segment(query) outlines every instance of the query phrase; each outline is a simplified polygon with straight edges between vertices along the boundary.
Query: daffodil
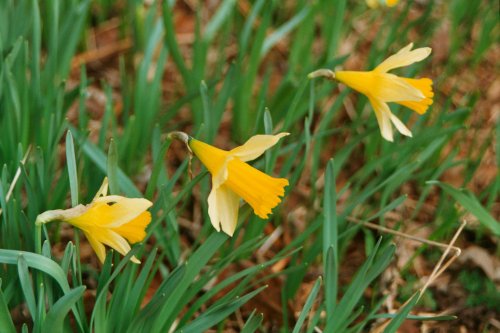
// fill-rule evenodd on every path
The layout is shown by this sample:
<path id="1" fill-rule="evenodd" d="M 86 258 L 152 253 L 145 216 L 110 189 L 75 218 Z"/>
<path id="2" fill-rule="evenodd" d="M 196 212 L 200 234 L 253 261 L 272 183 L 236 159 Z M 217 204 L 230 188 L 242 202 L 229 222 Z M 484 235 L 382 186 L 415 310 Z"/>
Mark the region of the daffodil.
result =
<path id="1" fill-rule="evenodd" d="M 284 188 L 289 184 L 287 179 L 271 177 L 246 163 L 259 157 L 268 149 L 275 145 L 281 138 L 288 135 L 288 133 L 281 133 L 277 135 L 255 135 L 244 144 L 229 151 L 220 149 L 195 139 L 182 132 L 172 132 L 169 137 L 179 139 L 185 142 L 189 148 L 200 160 L 212 175 L 212 189 L 208 197 L 208 213 L 212 224 L 217 231 L 221 230 L 232 237 L 237 224 L 240 197 L 253 208 L 254 213 L 261 218 L 265 219 L 280 202 L 285 193 Z"/>
<path id="2" fill-rule="evenodd" d="M 431 48 L 427 47 L 412 50 L 413 43 L 410 44 L 388 58 L 371 71 L 338 71 L 334 72 L 324 69 L 319 70 L 309 74 L 310 78 L 321 76 L 325 76 L 331 79 L 336 80 L 367 96 L 374 110 L 380 128 L 381 134 L 386 140 L 393 141 L 393 132 L 391 123 L 395 126 L 400 133 L 406 136 L 412 136 L 410 131 L 391 111 L 387 103 L 392 102 L 405 106 L 420 114 L 424 114 L 433 102 L 432 80 L 428 78 L 423 78 L 417 79 L 401 77 L 388 73 L 392 69 L 410 65 L 428 57 L 431 52 Z"/>
<path id="3" fill-rule="evenodd" d="M 388 7 L 392 7 L 396 5 L 399 1 L 400 0 L 366 0 L 367 5 L 372 8 L 376 8 L 381 4 L 385 5 Z"/>
<path id="4" fill-rule="evenodd" d="M 82 230 L 90 244 L 96 253 L 100 261 L 104 262 L 106 255 L 104 244 L 114 249 L 124 256 L 129 252 L 131 248 L 128 242 L 135 243 L 142 241 L 146 235 L 145 229 L 151 221 L 151 214 L 147 210 L 152 204 L 150 201 L 142 198 L 128 198 L 116 195 L 106 195 L 108 186 L 106 178 L 90 205 L 81 205 L 65 210 L 53 210 L 47 211 L 39 215 L 36 220 L 36 224 L 42 224 L 54 221 L 60 221 L 68 223 Z M 140 263 L 134 255 L 131 260 L 136 263 Z"/>

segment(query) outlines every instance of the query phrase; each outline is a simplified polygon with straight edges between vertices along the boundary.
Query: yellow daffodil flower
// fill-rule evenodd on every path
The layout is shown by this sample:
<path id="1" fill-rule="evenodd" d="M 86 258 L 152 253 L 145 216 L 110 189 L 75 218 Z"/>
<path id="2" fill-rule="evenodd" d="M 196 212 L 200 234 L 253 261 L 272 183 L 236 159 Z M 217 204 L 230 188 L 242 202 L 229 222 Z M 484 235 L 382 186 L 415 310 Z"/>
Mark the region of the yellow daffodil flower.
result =
<path id="1" fill-rule="evenodd" d="M 367 96 L 374 110 L 380 128 L 381 134 L 386 140 L 393 141 L 393 133 L 391 122 L 401 134 L 411 137 L 412 135 L 410 131 L 391 111 L 387 103 L 392 102 L 405 106 L 413 110 L 419 114 L 424 114 L 428 108 L 433 102 L 432 80 L 427 78 L 414 79 L 401 77 L 388 73 L 391 69 L 407 66 L 427 58 L 431 52 L 431 48 L 427 47 L 412 50 L 413 43 L 410 44 L 388 58 L 371 71 L 339 71 L 333 72 L 326 69 L 321 69 L 309 74 L 310 79 L 319 76 L 324 76 L 338 81 Z"/>
<path id="2" fill-rule="evenodd" d="M 36 220 L 36 224 L 42 224 L 54 221 L 61 221 L 66 222 L 82 230 L 90 244 L 96 253 L 100 261 L 104 262 L 106 256 L 104 244 L 114 249 L 124 256 L 129 252 L 131 248 L 128 242 L 135 243 L 142 241 L 146 235 L 145 229 L 151 221 L 151 214 L 147 210 L 152 204 L 150 201 L 142 198 L 128 198 L 116 195 L 106 195 L 108 186 L 107 179 L 105 179 L 100 189 L 91 203 L 87 205 L 81 205 L 65 210 L 53 210 L 47 211 L 39 215 Z M 130 259 L 136 263 L 141 263 L 135 256 Z"/>
<path id="3" fill-rule="evenodd" d="M 217 231 L 221 230 L 231 237 L 236 229 L 239 206 L 239 199 L 243 198 L 253 208 L 255 215 L 265 219 L 280 202 L 285 193 L 284 189 L 289 183 L 287 179 L 272 177 L 254 168 L 245 162 L 253 160 L 262 155 L 265 151 L 273 146 L 283 137 L 289 133 L 281 133 L 277 135 L 257 135 L 252 137 L 243 145 L 228 151 L 220 149 L 190 137 L 186 134 L 181 132 L 172 132 L 169 136 L 185 142 L 189 148 L 201 161 L 212 175 L 212 189 L 208 198 L 208 213 L 212 224 Z"/>
<path id="4" fill-rule="evenodd" d="M 367 5 L 372 8 L 376 8 L 381 4 L 385 5 L 388 7 L 392 7 L 396 5 L 400 1 L 398 0 L 366 0 Z"/>

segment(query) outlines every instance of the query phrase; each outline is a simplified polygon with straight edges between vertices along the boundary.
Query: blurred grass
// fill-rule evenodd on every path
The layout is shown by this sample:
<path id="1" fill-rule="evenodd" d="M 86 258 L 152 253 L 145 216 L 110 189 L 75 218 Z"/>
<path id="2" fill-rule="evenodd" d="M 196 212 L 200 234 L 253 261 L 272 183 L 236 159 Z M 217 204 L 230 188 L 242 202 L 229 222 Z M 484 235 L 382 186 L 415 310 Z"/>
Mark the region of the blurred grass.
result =
<path id="1" fill-rule="evenodd" d="M 361 332 L 386 312 L 380 274 L 393 265 L 394 241 L 347 221 L 349 216 L 399 228 L 431 227 L 429 238 L 446 242 L 464 216 L 475 221 L 469 229 L 478 243 L 493 244 L 493 251 L 499 253 L 498 240 L 498 176 L 481 186 L 482 162 L 494 156 L 500 127 L 491 112 L 479 118 L 477 104 L 487 97 L 481 75 L 464 87 L 459 77 L 499 71 L 494 57 L 498 52 L 498 2 L 403 2 L 393 9 L 369 10 L 363 1 L 222 1 L 193 9 L 190 1 L 146 4 L 140 1 L 8 0 L 0 2 L 0 209 L 0 259 L 1 265 L 0 332 L 24 329 L 41 333 L 49 327 L 55 331 L 109 332 L 162 331 L 197 332 L 209 329 L 255 331 L 313 331 L 316 325 L 326 332 Z M 234 239 L 214 232 L 208 220 L 206 199 L 210 185 L 205 173 L 189 179 L 186 151 L 164 139 L 164 132 L 183 129 L 205 141 L 229 148 L 258 133 L 288 132 L 292 133 L 253 165 L 290 180 L 286 198 L 267 223 L 252 214 L 248 206 L 243 205 Z M 318 68 L 342 66 L 358 70 L 370 68 L 407 43 L 435 46 L 435 58 L 401 71 L 406 76 L 428 76 L 434 78 L 436 95 L 431 111 L 417 119 L 410 111 L 391 106 L 404 122 L 411 124 L 414 139 L 397 136 L 394 144 L 382 140 L 366 99 L 328 82 L 307 80 L 307 73 Z M 148 240 L 122 259 L 111 251 L 102 267 L 82 251 L 86 245 L 76 229 L 69 234 L 60 224 L 34 229 L 35 216 L 47 209 L 65 208 L 90 201 L 106 175 L 113 193 L 136 197 L 143 194 L 154 202 Z M 75 67 L 72 61 L 75 55 L 100 47 L 98 37 L 104 45 L 131 38 L 131 49 Z M 415 297 L 392 320 L 388 330 L 395 331 L 415 305 Z M 358 266 L 348 260 L 353 251 L 364 256 Z M 131 254 L 143 260 L 141 267 L 129 263 Z M 260 314 L 268 301 L 275 311 Z M 32 146 L 27 162 L 19 162 Z M 272 242 L 272 233 L 278 231 L 279 241 Z M 450 46 L 440 45 L 444 35 Z M 492 167 L 499 167 L 498 153 Z M 397 218 L 386 217 L 396 209 Z"/>

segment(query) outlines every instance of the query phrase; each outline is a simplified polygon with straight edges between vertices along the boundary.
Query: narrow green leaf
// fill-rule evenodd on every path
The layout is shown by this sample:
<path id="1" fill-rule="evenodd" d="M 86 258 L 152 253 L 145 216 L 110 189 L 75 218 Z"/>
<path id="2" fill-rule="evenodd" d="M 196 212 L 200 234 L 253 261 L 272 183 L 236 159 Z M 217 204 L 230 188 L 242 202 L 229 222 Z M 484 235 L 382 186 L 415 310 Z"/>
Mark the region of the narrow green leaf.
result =
<path id="1" fill-rule="evenodd" d="M 437 181 L 428 181 L 427 184 L 431 184 L 440 186 L 443 190 L 454 198 L 458 202 L 468 211 L 472 214 L 477 218 L 478 218 L 479 222 L 492 231 L 496 236 L 500 236 L 500 223 L 494 219 L 491 215 L 481 204 L 474 195 L 465 189 L 460 190 L 453 187 L 445 183 Z"/>
<path id="2" fill-rule="evenodd" d="M 9 309 L 8 304 L 4 297 L 2 290 L 2 279 L 0 279 L 0 330 L 1 332 L 10 333 L 15 333 L 16 331 Z"/>
<path id="3" fill-rule="evenodd" d="M 333 313 L 335 307 L 337 295 L 338 263 L 338 228 L 336 208 L 336 181 L 334 172 L 335 168 L 335 163 L 333 159 L 330 159 L 327 165 L 325 173 L 325 179 L 323 203 L 324 214 L 323 233 L 323 268 L 326 273 L 325 280 L 325 287 L 326 309 L 328 314 Z"/>
<path id="4" fill-rule="evenodd" d="M 304 322 L 311 309 L 320 288 L 321 282 L 322 280 L 320 276 L 315 283 L 310 293 L 307 298 L 303 308 L 298 318 L 295 326 L 293 330 L 293 333 L 298 333 L 304 330 L 302 328 L 304 323 Z"/>
<path id="5" fill-rule="evenodd" d="M 50 309 L 46 317 L 42 327 L 42 332 L 60 333 L 64 333 L 64 321 L 68 313 L 78 300 L 82 297 L 84 292 L 86 288 L 85 286 L 80 286 L 70 291 L 58 300 Z"/>
<path id="6" fill-rule="evenodd" d="M 261 50 L 260 56 L 263 57 L 267 54 L 269 50 L 281 40 L 304 20 L 310 12 L 310 7 L 306 6 L 298 13 L 294 17 L 284 24 L 271 34 L 265 39 Z"/>
<path id="7" fill-rule="evenodd" d="M 185 263 L 186 271 L 183 278 L 170 295 L 165 300 L 165 304 L 154 322 L 153 331 L 162 331 L 174 321 L 174 315 L 181 310 L 178 305 L 180 303 L 184 304 L 182 299 L 184 294 L 211 257 L 212 257 L 223 243 L 228 239 L 227 235 L 221 232 L 213 232 L 207 239 L 190 257 L 188 261 Z"/>
<path id="8" fill-rule="evenodd" d="M 217 32 L 224 23 L 230 16 L 234 8 L 236 0 L 224 0 L 219 6 L 219 8 L 205 28 L 204 37 L 204 41 L 209 44 L 215 36 Z"/>
<path id="9" fill-rule="evenodd" d="M 33 320 L 35 321 L 37 317 L 37 308 L 30 274 L 28 269 L 28 265 L 23 255 L 19 255 L 18 258 L 17 263 L 19 280 L 20 282 L 24 297 L 26 301 L 28 308 Z"/>
<path id="10" fill-rule="evenodd" d="M 233 313 L 244 304 L 252 298 L 263 290 L 267 288 L 267 286 L 264 286 L 256 290 L 241 297 L 239 297 L 232 301 L 227 303 L 215 306 L 203 313 L 197 318 L 195 320 L 178 331 L 180 333 L 193 333 L 204 332 L 209 328 L 215 325 Z"/>
<path id="11" fill-rule="evenodd" d="M 256 310 L 254 310 L 249 317 L 246 322 L 241 332 L 242 333 L 254 333 L 261 325 L 263 319 L 263 315 L 262 313 L 257 315 L 255 315 Z"/>
<path id="12" fill-rule="evenodd" d="M 52 260 L 44 256 L 29 252 L 13 250 L 0 249 L 0 263 L 17 265 L 19 256 L 22 256 L 28 266 L 41 271 L 53 277 L 58 283 L 65 294 L 67 294 L 70 290 L 66 275 L 58 264 Z M 76 320 L 80 327 L 83 327 L 81 319 L 76 308 L 73 308 L 73 312 Z"/>
<path id="13" fill-rule="evenodd" d="M 66 156 L 68 172 L 70 188 L 72 205 L 73 207 L 77 206 L 79 202 L 78 193 L 79 193 L 78 184 L 77 167 L 75 153 L 73 138 L 71 131 L 72 130 L 68 130 L 66 136 Z"/>
<path id="14" fill-rule="evenodd" d="M 415 306 L 419 299 L 420 293 L 421 292 L 417 292 L 410 300 L 398 313 L 390 322 L 386 328 L 385 327 L 384 333 L 395 333 L 407 317 L 412 308 Z"/>
<path id="15" fill-rule="evenodd" d="M 107 161 L 107 171 L 110 194 L 116 195 L 119 194 L 118 166 L 118 153 L 115 142 L 113 138 L 111 138 L 109 146 Z"/>
<path id="16" fill-rule="evenodd" d="M 76 129 L 72 128 L 72 131 L 77 141 L 82 142 L 81 146 L 84 152 L 96 165 L 101 171 L 105 173 L 107 169 L 107 158 L 105 154 L 99 148 L 92 144 L 89 140 L 84 138 Z M 142 197 L 142 193 L 138 190 L 134 184 L 121 169 L 118 168 L 118 176 L 120 187 L 124 194 L 131 197 Z"/>

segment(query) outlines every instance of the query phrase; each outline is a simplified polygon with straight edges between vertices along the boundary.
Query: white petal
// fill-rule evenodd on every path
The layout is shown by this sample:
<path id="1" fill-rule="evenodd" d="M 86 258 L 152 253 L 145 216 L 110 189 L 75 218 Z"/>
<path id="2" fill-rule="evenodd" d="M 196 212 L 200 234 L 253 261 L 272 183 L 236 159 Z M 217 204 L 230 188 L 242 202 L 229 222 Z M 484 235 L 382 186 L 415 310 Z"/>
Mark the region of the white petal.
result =
<path id="1" fill-rule="evenodd" d="M 140 198 L 128 198 L 115 195 L 101 197 L 94 200 L 93 205 L 106 205 L 105 210 L 101 208 L 99 211 L 103 216 L 99 217 L 100 221 L 108 227 L 113 228 L 121 225 L 130 221 L 152 206 L 152 202 L 146 199 Z"/>
<path id="2" fill-rule="evenodd" d="M 419 48 L 412 51 L 413 43 L 411 43 L 399 51 L 395 54 L 389 57 L 376 67 L 374 71 L 386 72 L 392 69 L 407 66 L 420 61 L 428 57 L 431 52 L 431 48 L 427 47 Z"/>
<path id="3" fill-rule="evenodd" d="M 256 135 L 252 137 L 244 144 L 231 150 L 230 153 L 231 156 L 237 157 L 244 162 L 253 160 L 262 155 L 265 151 L 273 146 L 283 137 L 289 135 L 289 133 L 280 133 L 276 135 Z"/>
<path id="4" fill-rule="evenodd" d="M 208 199 L 208 210 L 211 222 L 214 227 L 217 231 L 221 230 L 230 236 L 233 236 L 237 223 L 239 204 L 239 196 L 224 185 L 217 188 L 213 188 Z"/>
<path id="5" fill-rule="evenodd" d="M 387 104 L 379 100 L 371 98 L 370 101 L 374 109 L 375 113 L 379 126 L 382 137 L 388 141 L 393 142 L 393 132 L 391 123 L 390 118 L 391 113 L 389 108 Z"/>
<path id="6" fill-rule="evenodd" d="M 397 129 L 401 134 L 410 137 L 412 137 L 412 134 L 410 130 L 402 123 L 400 119 L 395 116 L 394 114 L 390 113 L 390 119 Z"/>

